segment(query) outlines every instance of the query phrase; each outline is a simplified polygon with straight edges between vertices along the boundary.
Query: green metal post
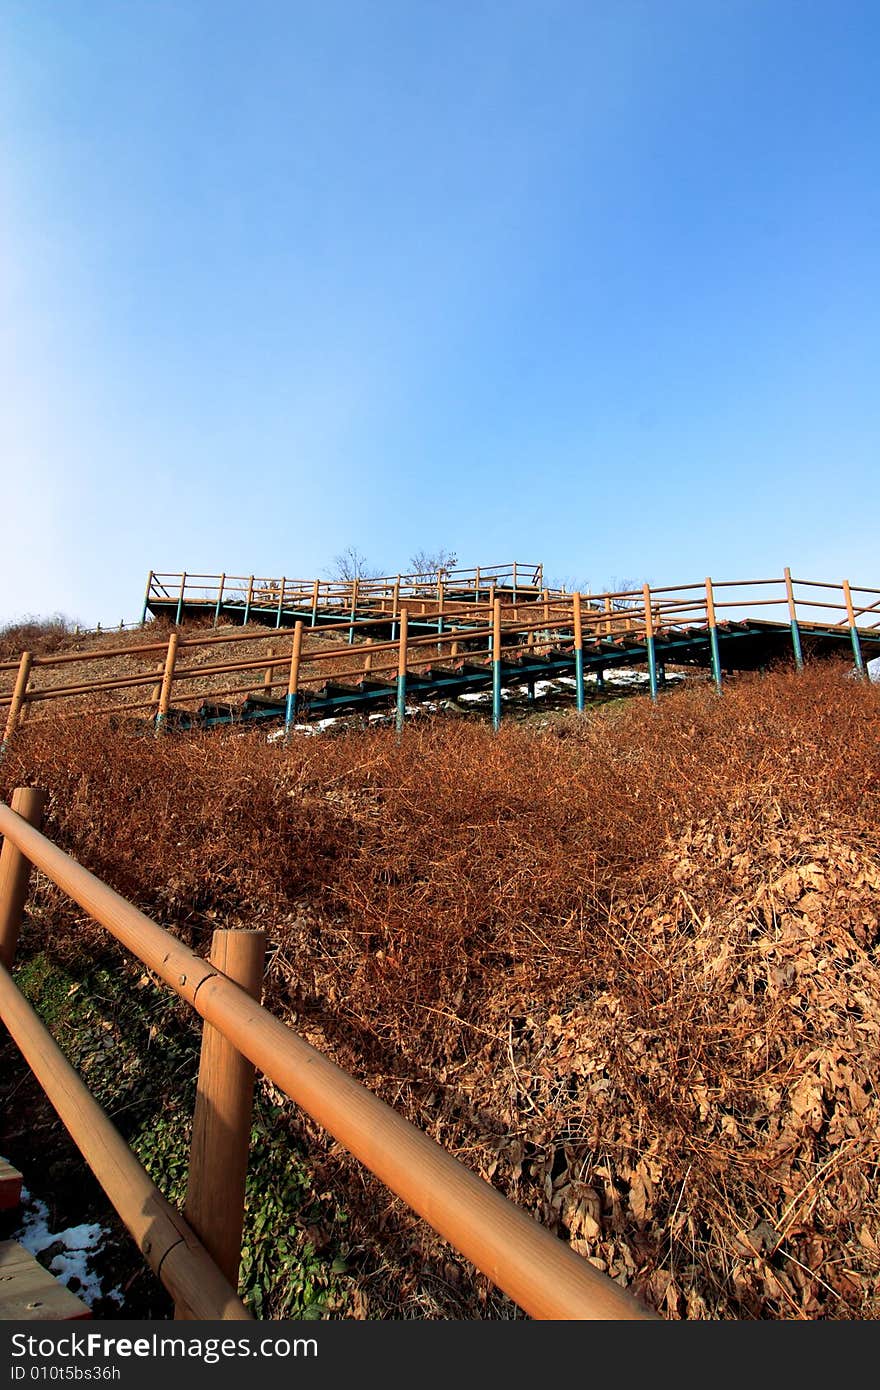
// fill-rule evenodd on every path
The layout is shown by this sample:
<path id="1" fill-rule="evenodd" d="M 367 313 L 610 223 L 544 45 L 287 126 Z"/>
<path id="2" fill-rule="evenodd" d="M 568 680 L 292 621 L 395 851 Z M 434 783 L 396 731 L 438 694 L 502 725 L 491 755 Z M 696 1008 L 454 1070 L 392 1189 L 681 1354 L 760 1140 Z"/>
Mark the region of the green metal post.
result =
<path id="1" fill-rule="evenodd" d="M 650 691 L 652 700 L 656 701 L 658 697 L 657 663 L 650 590 L 649 586 L 645 583 L 643 590 L 645 609 L 645 625 Z"/>
<path id="2" fill-rule="evenodd" d="M 399 660 L 398 668 L 396 716 L 396 730 L 399 736 L 404 729 L 406 705 L 407 636 L 408 632 L 408 614 L 405 607 L 400 614 Z"/>
<path id="3" fill-rule="evenodd" d="M 182 616 L 184 595 L 186 579 L 186 572 L 184 572 L 181 579 L 180 591 L 175 622 L 179 626 L 180 624 Z"/>
<path id="4" fill-rule="evenodd" d="M 243 620 L 243 625 L 248 625 L 250 610 L 252 601 L 254 577 L 252 574 L 249 578 L 244 615 Z"/>
<path id="5" fill-rule="evenodd" d="M 492 643 L 492 716 L 493 728 L 496 732 L 500 728 L 501 720 L 501 664 L 500 601 L 496 597 L 493 601 Z"/>
<path id="6" fill-rule="evenodd" d="M 216 602 L 213 627 L 216 627 L 218 624 L 222 603 L 225 580 L 225 573 L 220 576 L 217 600 Z"/>
<path id="7" fill-rule="evenodd" d="M 285 711 L 285 739 L 289 738 L 290 730 L 295 718 L 303 631 L 303 624 L 301 620 L 297 620 L 295 624 Z"/>
<path id="8" fill-rule="evenodd" d="M 573 613 L 576 695 L 576 704 L 578 712 L 583 712 L 585 705 L 584 676 L 583 646 L 581 600 L 581 594 L 578 592 L 573 595 Z"/>
<path id="9" fill-rule="evenodd" d="M 843 580 L 843 588 L 847 611 L 851 641 L 856 669 L 862 679 L 868 680 L 868 675 L 861 648 L 860 638 L 856 622 L 849 581 Z"/>
<path id="10" fill-rule="evenodd" d="M 319 596 L 319 581 L 315 579 L 313 586 L 312 608 L 311 619 L 311 625 L 313 628 L 316 624 Z"/>
<path id="11" fill-rule="evenodd" d="M 714 601 L 714 592 L 711 578 L 707 577 L 705 581 L 707 613 L 707 621 L 709 629 L 710 647 L 710 658 L 712 674 L 718 693 L 722 693 L 722 671 Z"/>
<path id="12" fill-rule="evenodd" d="M 356 577 L 353 581 L 348 642 L 351 646 L 354 642 L 354 623 L 356 614 L 358 593 L 358 580 Z"/>
<path id="13" fill-rule="evenodd" d="M 282 614 L 284 597 L 286 582 L 286 577 L 283 576 L 280 587 L 278 604 L 275 627 L 280 629 Z"/>
<path id="14" fill-rule="evenodd" d="M 801 671 L 804 665 L 800 633 L 796 613 L 793 585 L 789 568 L 785 567 L 784 573 L 790 617 L 792 639 L 796 668 Z"/>
<path id="15" fill-rule="evenodd" d="M 141 623 L 142 628 L 146 624 L 149 601 L 152 585 L 153 575 L 154 571 L 150 570 L 145 592 Z"/>

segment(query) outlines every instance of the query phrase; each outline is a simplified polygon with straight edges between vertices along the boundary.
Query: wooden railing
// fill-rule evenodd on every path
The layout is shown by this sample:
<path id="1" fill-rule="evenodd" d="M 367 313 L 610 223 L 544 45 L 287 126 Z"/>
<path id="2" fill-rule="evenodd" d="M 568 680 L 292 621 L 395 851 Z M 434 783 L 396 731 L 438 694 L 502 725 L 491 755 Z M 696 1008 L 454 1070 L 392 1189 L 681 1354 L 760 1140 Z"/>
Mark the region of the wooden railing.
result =
<path id="1" fill-rule="evenodd" d="M 35 719 L 70 713 L 150 713 L 161 727 L 171 708 L 192 709 L 206 701 L 227 701 L 258 692 L 286 700 L 289 717 L 305 695 L 331 680 L 367 677 L 395 683 L 436 663 L 470 654 L 500 662 L 529 648 L 540 653 L 565 645 L 581 655 L 597 643 L 616 643 L 643 650 L 656 696 L 656 648 L 671 635 L 704 629 L 709 641 L 711 672 L 720 689 L 721 663 L 718 637 L 726 622 L 761 619 L 788 629 L 796 663 L 803 664 L 802 633 L 827 629 L 849 639 L 856 667 L 864 674 L 862 640 L 880 631 L 880 589 L 793 578 L 787 568 L 780 578 L 739 581 L 714 581 L 582 595 L 546 588 L 521 600 L 511 589 L 490 585 L 488 601 L 462 600 L 445 593 L 409 594 L 404 604 L 398 594 L 367 595 L 362 606 L 352 588 L 344 621 L 312 625 L 308 619 L 297 619 L 292 630 L 239 629 L 223 634 L 174 630 L 162 641 L 146 641 L 88 651 L 65 651 L 42 656 L 24 652 L 14 660 L 0 663 L 0 719 L 5 711 L 4 747 L 26 714 Z M 130 668 L 102 677 L 101 664 L 113 660 Z M 251 644 L 247 655 L 235 654 L 236 644 Z"/>
<path id="2" fill-rule="evenodd" d="M 247 1147 L 254 1067 L 303 1109 L 524 1310 L 539 1319 L 649 1319 L 655 1314 L 295 1033 L 258 1002 L 259 969 L 247 951 L 250 989 L 233 976 L 228 949 L 208 960 L 197 955 L 47 839 L 38 828 L 45 798 L 39 791 L 18 788 L 11 808 L 0 802 L 0 963 L 0 1015 L 77 1145 L 152 1268 L 174 1297 L 178 1316 L 213 1319 L 250 1317 L 235 1290 L 240 1250 L 233 1239 L 231 1271 L 221 1270 L 219 1248 L 230 1260 L 229 1231 L 240 1243 L 245 1172 L 236 1158 Z M 31 866 L 35 866 L 200 1015 L 206 1024 L 198 1086 L 204 1116 L 219 1115 L 211 1135 L 199 1121 L 200 1102 L 197 1098 L 185 1220 L 160 1194 L 13 983 L 11 971 Z M 214 1201 L 193 1199 L 193 1187 L 204 1195 L 214 1189 Z M 254 934 L 227 932 L 227 939 Z"/>
<path id="3" fill-rule="evenodd" d="M 223 613 L 238 610 L 246 622 L 254 614 L 276 613 L 279 627 L 285 613 L 311 610 L 313 624 L 322 615 L 370 609 L 383 613 L 414 598 L 428 598 L 441 594 L 444 589 L 458 598 L 470 597 L 477 604 L 495 588 L 505 588 L 516 599 L 540 592 L 543 586 L 543 564 L 515 562 L 471 568 L 443 568 L 429 572 L 346 579 L 299 579 L 286 576 L 263 577 L 208 574 L 150 572 L 145 590 L 142 621 L 153 606 L 173 609 L 177 623 L 181 621 L 185 612 L 201 611 L 218 621 Z"/>

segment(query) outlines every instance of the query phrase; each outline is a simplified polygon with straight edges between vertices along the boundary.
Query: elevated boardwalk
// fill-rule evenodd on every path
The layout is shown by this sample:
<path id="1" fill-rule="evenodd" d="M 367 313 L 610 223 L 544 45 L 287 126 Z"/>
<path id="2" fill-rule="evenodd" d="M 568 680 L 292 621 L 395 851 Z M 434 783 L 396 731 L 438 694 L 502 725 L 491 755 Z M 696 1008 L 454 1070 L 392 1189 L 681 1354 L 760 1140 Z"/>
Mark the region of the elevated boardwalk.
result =
<path id="1" fill-rule="evenodd" d="M 393 712 L 400 726 L 409 703 L 491 691 L 494 723 L 501 719 L 501 690 L 519 686 L 531 694 L 539 680 L 569 680 L 578 709 L 586 703 L 585 679 L 594 675 L 600 691 L 605 673 L 623 666 L 647 670 L 652 698 L 657 698 L 667 666 L 705 670 L 718 687 L 732 673 L 831 657 L 852 662 L 859 675 L 880 652 L 880 589 L 793 578 L 787 568 L 780 578 L 699 583 L 588 595 L 540 586 L 543 569 L 515 564 L 471 571 L 344 583 L 279 581 L 272 597 L 268 581 L 247 580 L 244 600 L 223 576 L 149 576 L 143 628 L 128 642 L 36 656 L 28 652 L 0 665 L 0 712 L 6 712 L 4 747 L 21 722 L 100 713 L 182 728 L 283 719 L 285 724 L 353 712 Z M 229 625 L 227 603 L 237 616 Z"/>

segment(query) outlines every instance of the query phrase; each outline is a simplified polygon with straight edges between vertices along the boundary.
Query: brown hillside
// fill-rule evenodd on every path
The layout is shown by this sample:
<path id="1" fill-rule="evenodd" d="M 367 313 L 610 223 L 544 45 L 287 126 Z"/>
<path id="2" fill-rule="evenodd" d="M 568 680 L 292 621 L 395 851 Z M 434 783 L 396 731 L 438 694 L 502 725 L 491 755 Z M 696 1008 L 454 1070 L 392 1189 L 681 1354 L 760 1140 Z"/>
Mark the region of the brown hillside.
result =
<path id="1" fill-rule="evenodd" d="M 50 788 L 48 833 L 126 896 L 204 951 L 214 925 L 265 924 L 273 944 L 266 1003 L 378 1093 L 667 1318 L 876 1319 L 880 1314 L 880 1205 L 877 1201 L 880 877 L 880 705 L 877 688 L 852 681 L 840 667 L 730 681 L 721 699 L 706 685 L 568 716 L 550 727 L 419 721 L 399 739 L 386 729 L 270 744 L 258 730 L 135 738 L 92 721 L 23 726 L 0 768 L 0 795 L 25 782 Z M 344 1195 L 361 1255 L 354 1308 L 358 1316 L 505 1317 L 513 1313 L 425 1227 L 304 1118 L 326 1185 Z M 71 960 L 105 938 L 44 883 L 38 883 L 27 943 Z"/>

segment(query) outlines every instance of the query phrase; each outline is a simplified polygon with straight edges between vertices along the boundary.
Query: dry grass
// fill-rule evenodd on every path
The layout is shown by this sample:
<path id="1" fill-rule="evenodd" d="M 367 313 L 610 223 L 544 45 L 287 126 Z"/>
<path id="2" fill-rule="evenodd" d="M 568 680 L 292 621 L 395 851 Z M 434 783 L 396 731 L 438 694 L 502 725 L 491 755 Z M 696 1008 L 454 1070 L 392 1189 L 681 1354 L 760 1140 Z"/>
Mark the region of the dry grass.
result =
<path id="1" fill-rule="evenodd" d="M 266 1002 L 382 1096 L 668 1318 L 876 1319 L 880 1314 L 880 1212 L 876 1192 L 879 1103 L 874 1079 L 880 1022 L 878 863 L 880 708 L 878 693 L 831 665 L 729 683 L 721 700 L 707 687 L 671 692 L 655 709 L 642 699 L 559 722 L 549 731 L 436 720 L 396 738 L 386 729 L 270 745 L 254 730 L 140 739 L 82 719 L 60 729 L 25 724 L 0 768 L 0 793 L 29 782 L 52 792 L 48 833 L 125 895 L 203 950 L 214 925 L 264 924 L 273 944 Z M 325 1181 L 345 1194 L 362 1256 L 358 1306 L 365 1316 L 507 1317 L 513 1310 L 305 1118 Z M 97 949 L 102 934 L 41 883 L 34 920 L 62 955 Z"/>

